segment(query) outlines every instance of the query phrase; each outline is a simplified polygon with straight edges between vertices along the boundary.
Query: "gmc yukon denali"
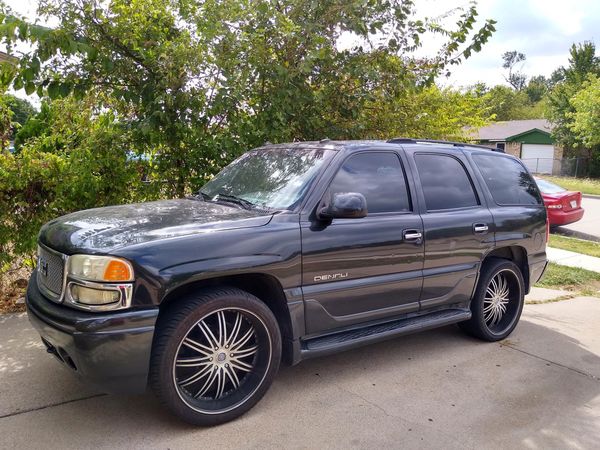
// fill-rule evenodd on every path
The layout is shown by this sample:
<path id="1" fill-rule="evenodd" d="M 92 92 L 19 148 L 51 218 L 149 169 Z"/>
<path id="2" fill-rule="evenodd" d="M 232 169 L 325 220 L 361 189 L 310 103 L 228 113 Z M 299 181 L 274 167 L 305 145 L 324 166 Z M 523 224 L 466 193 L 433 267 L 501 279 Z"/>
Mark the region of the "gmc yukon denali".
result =
<path id="1" fill-rule="evenodd" d="M 231 420 L 252 408 L 268 390 L 282 361 L 289 364 L 414 332 L 456 323 L 463 331 L 489 342 L 506 338 L 518 323 L 527 291 L 545 272 L 548 229 L 545 207 L 535 182 L 519 159 L 476 146 L 449 142 L 394 139 L 387 141 L 327 141 L 269 145 L 247 152 L 219 173 L 190 198 L 91 209 L 70 214 L 47 223 L 40 231 L 38 263 L 29 283 L 26 299 L 29 317 L 48 350 L 76 374 L 110 392 L 144 392 L 148 386 L 172 412 L 195 425 L 211 425 Z"/>

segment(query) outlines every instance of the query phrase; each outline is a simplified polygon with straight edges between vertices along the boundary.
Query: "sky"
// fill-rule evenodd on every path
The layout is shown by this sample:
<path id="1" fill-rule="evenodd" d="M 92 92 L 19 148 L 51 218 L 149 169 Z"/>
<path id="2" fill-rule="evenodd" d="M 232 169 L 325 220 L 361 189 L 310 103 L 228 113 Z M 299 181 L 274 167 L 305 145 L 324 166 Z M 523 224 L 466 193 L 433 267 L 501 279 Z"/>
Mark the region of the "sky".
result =
<path id="1" fill-rule="evenodd" d="M 479 0 L 477 6 L 480 25 L 487 19 L 497 20 L 496 31 L 480 53 L 475 54 L 461 65 L 453 68 L 450 78 L 441 78 L 438 83 L 447 86 L 463 87 L 481 81 L 491 86 L 505 83 L 501 55 L 507 51 L 516 50 L 527 55 L 521 70 L 529 76 L 541 74 L 548 76 L 557 68 L 568 64 L 568 52 L 571 44 L 586 41 L 594 41 L 600 48 L 600 0 Z M 415 0 L 418 15 L 424 17 L 435 17 L 458 6 L 468 7 L 469 2 L 464 0 Z M 36 0 L 7 0 L 8 5 L 16 11 L 31 18 L 35 16 Z M 424 55 L 434 55 L 440 44 L 439 39 L 425 39 L 424 46 L 418 51 Z"/>
<path id="2" fill-rule="evenodd" d="M 590 40 L 600 46 L 600 0 L 479 0 L 477 8 L 481 25 L 487 19 L 497 20 L 496 31 L 481 51 L 456 68 L 449 80 L 439 80 L 443 83 L 458 86 L 466 86 L 482 80 L 489 85 L 501 84 L 505 82 L 501 56 L 504 52 L 514 50 L 524 53 L 527 59 L 521 70 L 529 76 L 541 74 L 548 76 L 558 67 L 568 65 L 569 49 L 572 44 Z M 469 4 L 463 1 L 435 0 L 417 0 L 417 9 L 424 15 L 434 16 L 454 7 Z M 422 50 L 426 54 L 436 44 L 429 41 Z"/>

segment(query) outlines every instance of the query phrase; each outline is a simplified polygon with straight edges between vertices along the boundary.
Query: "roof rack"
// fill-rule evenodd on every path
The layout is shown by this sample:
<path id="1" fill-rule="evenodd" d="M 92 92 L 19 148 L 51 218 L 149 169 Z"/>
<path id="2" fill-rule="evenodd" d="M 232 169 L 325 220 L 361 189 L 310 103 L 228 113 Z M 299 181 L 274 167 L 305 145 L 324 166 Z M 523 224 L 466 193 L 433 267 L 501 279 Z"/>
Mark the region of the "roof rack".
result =
<path id="1" fill-rule="evenodd" d="M 451 141 L 439 140 L 422 139 L 404 138 L 394 138 L 386 141 L 386 143 L 402 144 L 403 143 L 412 143 L 416 144 L 419 143 L 440 144 L 451 145 L 457 147 L 471 147 L 483 149 L 491 151 L 496 151 L 493 148 L 474 144 L 464 143 Z"/>

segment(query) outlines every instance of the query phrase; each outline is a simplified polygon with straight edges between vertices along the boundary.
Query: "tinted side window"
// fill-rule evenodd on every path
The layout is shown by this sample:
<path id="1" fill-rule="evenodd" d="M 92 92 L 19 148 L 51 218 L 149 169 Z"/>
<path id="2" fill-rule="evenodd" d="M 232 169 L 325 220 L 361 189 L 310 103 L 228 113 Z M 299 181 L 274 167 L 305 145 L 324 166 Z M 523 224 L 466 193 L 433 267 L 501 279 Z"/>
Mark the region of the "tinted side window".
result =
<path id="1" fill-rule="evenodd" d="M 493 155 L 476 154 L 472 157 L 479 168 L 490 191 L 496 203 L 500 205 L 533 205 L 542 204 L 542 200 L 534 180 L 532 178 L 521 163 L 516 160 L 510 158 Z"/>
<path id="2" fill-rule="evenodd" d="M 470 179 L 463 166 L 458 160 L 448 155 L 434 154 L 415 154 L 415 160 L 425 198 L 426 207 L 428 211 L 444 209 L 448 209 L 477 206 L 479 204 Z"/>
<path id="3" fill-rule="evenodd" d="M 391 153 L 380 153 L 370 152 L 354 155 L 346 160 L 336 175 L 330 186 L 331 196 L 335 193 L 358 192 L 365 196 L 369 213 L 410 211 L 410 205 L 405 177 L 398 156 Z"/>

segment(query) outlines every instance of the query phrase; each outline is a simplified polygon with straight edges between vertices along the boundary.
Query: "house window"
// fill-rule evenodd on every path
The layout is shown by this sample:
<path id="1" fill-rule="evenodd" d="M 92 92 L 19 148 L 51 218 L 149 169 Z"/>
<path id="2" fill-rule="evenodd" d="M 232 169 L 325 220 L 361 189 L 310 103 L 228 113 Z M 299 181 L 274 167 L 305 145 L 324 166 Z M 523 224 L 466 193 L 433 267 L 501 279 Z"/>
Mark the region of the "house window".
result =
<path id="1" fill-rule="evenodd" d="M 496 144 L 496 151 L 504 153 L 505 151 L 505 143 L 503 142 L 499 142 L 497 143 Z"/>

